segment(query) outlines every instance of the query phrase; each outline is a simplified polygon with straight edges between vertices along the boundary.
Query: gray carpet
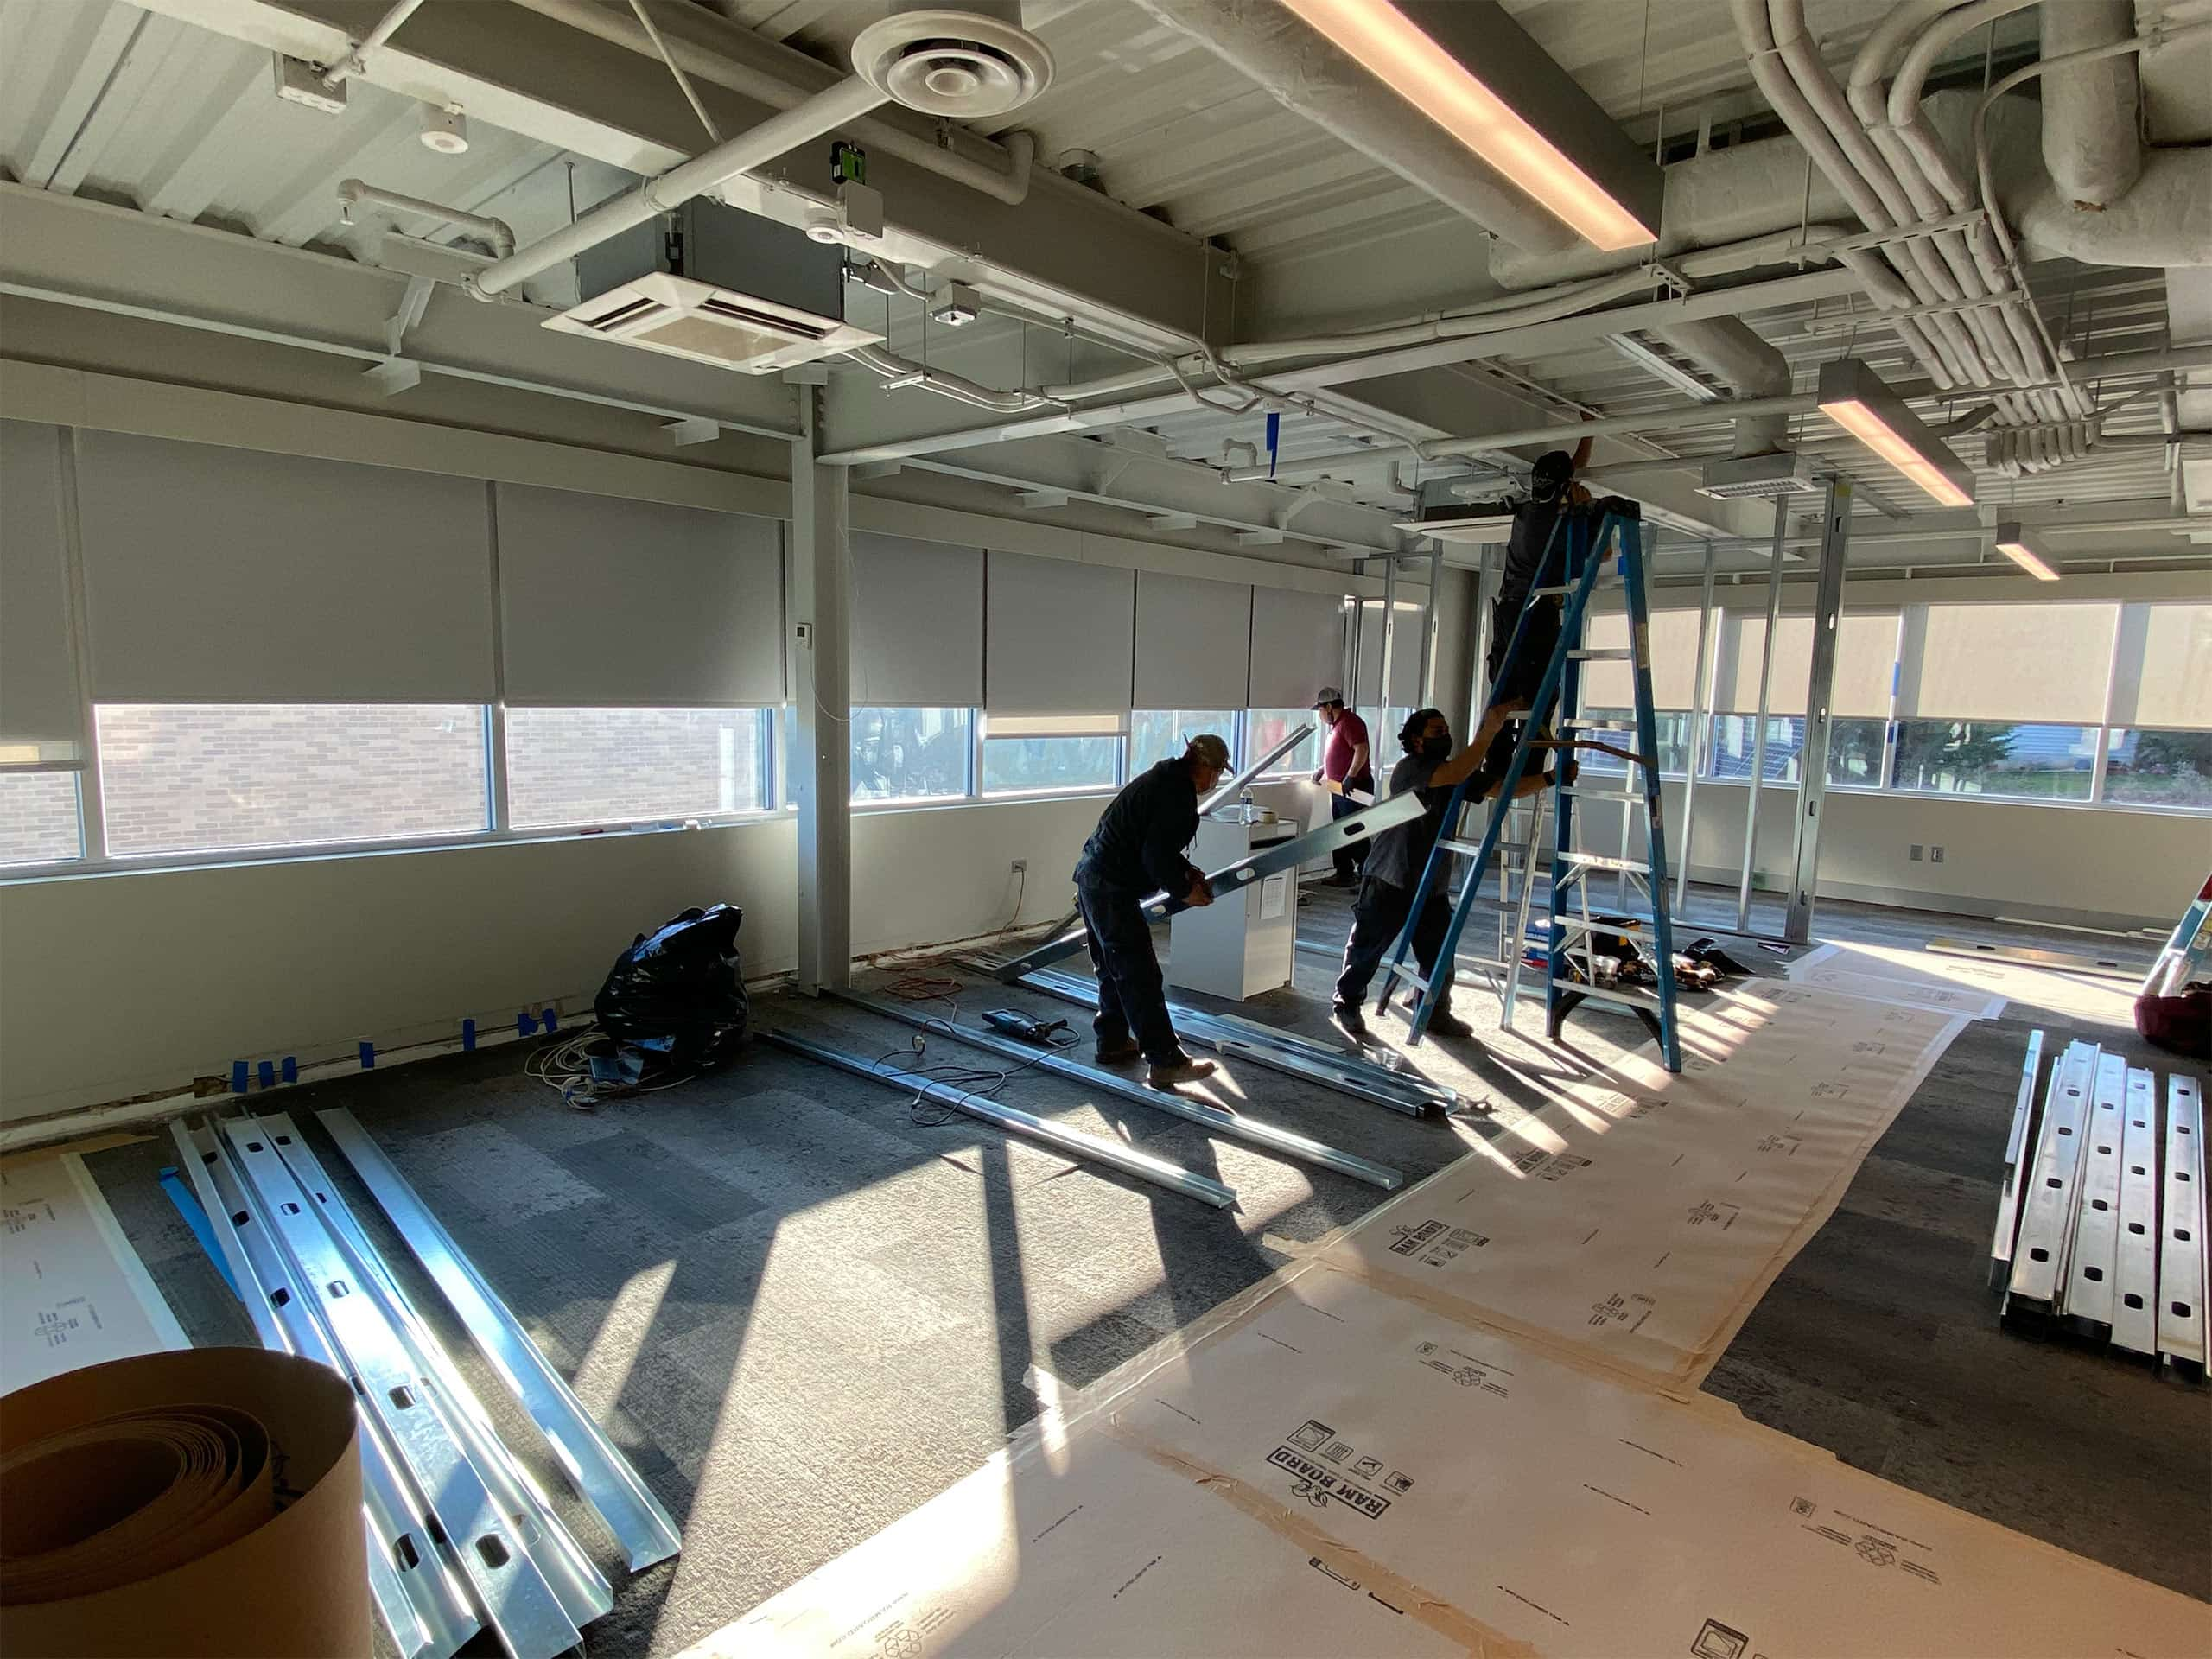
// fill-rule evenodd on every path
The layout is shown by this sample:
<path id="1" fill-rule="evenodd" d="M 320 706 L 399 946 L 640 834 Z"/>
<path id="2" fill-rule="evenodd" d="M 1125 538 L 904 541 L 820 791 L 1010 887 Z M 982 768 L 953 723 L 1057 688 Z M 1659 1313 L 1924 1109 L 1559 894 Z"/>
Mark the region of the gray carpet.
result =
<path id="1" fill-rule="evenodd" d="M 680 1560 L 628 1577 L 592 1518 L 575 1505 L 410 1263 L 403 1274 L 618 1587 L 617 1610 L 586 1632 L 594 1656 L 673 1652 L 881 1529 L 982 1462 L 1037 1410 L 1032 1367 L 1078 1388 L 1215 1306 L 1382 1199 L 1377 1190 L 1208 1136 L 1196 1126 L 1031 1071 L 1009 1082 L 1013 1103 L 1218 1176 L 1239 1191 L 1240 1208 L 1220 1212 L 963 1120 L 925 1128 L 902 1094 L 756 1045 L 732 1068 L 671 1091 L 578 1114 L 521 1074 L 520 1046 L 378 1071 L 280 1094 L 372 1227 L 390 1236 L 312 1121 L 315 1107 L 346 1105 L 370 1127 L 686 1529 Z M 1840 1212 L 1770 1293 L 1710 1384 L 1756 1417 L 1914 1488 L 2200 1597 L 2212 1591 L 2202 1397 L 2101 1356 L 1998 1333 L 1983 1287 L 1986 1232 L 2024 1027 L 2005 1020 L 1969 1031 L 1878 1146 Z M 99 1154 L 90 1161 L 136 1247 L 196 1342 L 251 1341 L 244 1316 L 153 1179 L 174 1154 L 164 1138 Z M 1475 1128 L 1409 1118 L 1267 1072 L 1246 1075 L 1254 1111 L 1421 1178 L 1462 1154 Z M 755 1014 L 870 1057 L 907 1047 L 908 1030 L 836 1003 L 767 998 Z M 2005 937 L 1976 923 L 1824 906 L 1823 931 L 1894 944 L 1947 931 Z M 1322 1035 L 1331 962 L 1301 953 L 1296 985 L 1239 1011 Z M 1431 1046 L 1415 1060 L 1463 1087 L 1516 1099 L 1517 1074 L 1464 1046 Z M 1074 1012 L 1046 997 L 977 982 L 959 995 L 962 1018 L 1004 1003 L 1054 1017 Z M 1319 892 L 1303 911 L 1307 937 L 1342 938 L 1344 894 Z M 995 1065 L 983 1053 L 933 1041 L 927 1060 Z M 2046 949 L 2083 949 L 2082 940 L 2043 934 Z"/>

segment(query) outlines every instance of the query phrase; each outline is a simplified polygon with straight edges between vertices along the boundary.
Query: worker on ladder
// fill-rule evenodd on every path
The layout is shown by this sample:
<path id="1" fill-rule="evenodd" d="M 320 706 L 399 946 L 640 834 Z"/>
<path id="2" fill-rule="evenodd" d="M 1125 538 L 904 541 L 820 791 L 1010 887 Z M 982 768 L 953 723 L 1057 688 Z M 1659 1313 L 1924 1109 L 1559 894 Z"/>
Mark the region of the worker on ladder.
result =
<path id="1" fill-rule="evenodd" d="M 1352 925 L 1332 1001 L 1336 1025 L 1358 1043 L 1372 1040 L 1361 1006 L 1374 975 L 1410 918 L 1421 874 L 1442 832 L 1455 785 L 1474 778 L 1465 799 L 1468 804 L 1496 794 L 1504 767 L 1490 772 L 1484 764 L 1494 741 L 1510 719 L 1510 712 L 1493 704 L 1469 744 L 1454 755 L 1449 723 L 1440 710 L 1430 707 L 1413 711 L 1398 734 L 1404 755 L 1390 773 L 1390 795 L 1416 789 L 1427 810 L 1419 817 L 1386 830 L 1374 839 L 1354 902 Z M 1448 995 L 1453 967 L 1439 949 L 1452 917 L 1451 897 L 1440 882 L 1433 886 L 1413 933 L 1413 945 L 1424 977 L 1445 988 L 1427 1026 L 1428 1033 L 1443 1037 L 1469 1037 L 1472 1028 L 1450 1014 Z M 1531 773 L 1522 776 L 1514 791 L 1516 798 L 1538 793 L 1554 782 L 1549 776 Z"/>
<path id="2" fill-rule="evenodd" d="M 1554 449 L 1539 458 L 1533 467 L 1529 496 L 1514 512 L 1497 595 L 1493 604 L 1484 681 L 1490 687 L 1490 706 L 1512 715 L 1528 709 L 1558 643 L 1561 606 L 1556 598 L 1541 601 L 1528 614 L 1522 647 L 1510 664 L 1506 656 L 1532 588 L 1560 583 L 1564 546 L 1555 546 L 1554 528 L 1562 510 L 1589 502 L 1589 493 L 1573 481 L 1590 457 L 1591 440 L 1585 437 L 1573 453 Z M 1484 772 L 1493 788 L 1508 766 L 1516 739 L 1510 723 L 1499 724 L 1484 760 Z"/>

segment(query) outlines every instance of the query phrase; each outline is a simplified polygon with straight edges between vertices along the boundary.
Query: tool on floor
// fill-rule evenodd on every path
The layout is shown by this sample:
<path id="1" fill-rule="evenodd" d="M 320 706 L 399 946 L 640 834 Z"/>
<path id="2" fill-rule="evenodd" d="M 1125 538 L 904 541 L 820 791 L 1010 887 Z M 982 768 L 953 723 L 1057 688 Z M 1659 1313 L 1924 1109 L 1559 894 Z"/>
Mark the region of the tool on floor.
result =
<path id="1" fill-rule="evenodd" d="M 1449 832 L 1439 837 L 1421 876 L 1408 924 L 1385 966 L 1376 1012 L 1384 1012 L 1401 982 L 1418 994 L 1409 1021 L 1408 1043 L 1418 1043 L 1440 1003 L 1445 981 L 1427 981 L 1412 958 L 1414 928 L 1432 892 L 1448 892 L 1459 861 L 1467 861 L 1439 956 L 1450 960 L 1477 901 L 1486 870 L 1499 851 L 1509 805 L 1535 749 L 1560 750 L 1550 791 L 1554 843 L 1545 975 L 1548 1036 L 1556 1042 L 1565 1017 L 1586 999 L 1624 1007 L 1637 1015 L 1658 1042 L 1667 1071 L 1681 1071 L 1675 976 L 1657 973 L 1649 989 L 1600 987 L 1596 982 L 1594 936 L 1603 926 L 1591 913 L 1586 880 L 1598 871 L 1624 875 L 1651 906 L 1647 918 L 1658 962 L 1672 964 L 1672 931 L 1667 897 L 1657 737 L 1649 655 L 1649 630 L 1640 509 L 1632 502 L 1611 498 L 1558 514 L 1544 563 L 1564 571 L 1562 584 L 1532 588 L 1502 660 L 1499 683 L 1510 683 L 1518 658 L 1534 638 L 1534 607 L 1563 600 L 1558 639 L 1531 701 L 1478 843 Z M 1640 861 L 1582 849 L 1573 807 L 1578 799 L 1600 799 L 1645 815 L 1646 857 Z M 1630 722 L 1557 714 L 1579 708 L 1582 663 L 1619 658 L 1630 664 L 1634 706 Z M 1584 644 L 1586 617 L 1602 573 L 1616 559 L 1630 622 L 1630 645 L 1592 649 Z M 1571 780 L 1564 754 L 1577 747 L 1597 748 L 1623 760 L 1636 783 L 1618 789 Z M 1447 831 L 1459 826 L 1471 778 L 1456 786 L 1446 812 Z M 1633 751 L 1578 734 L 1629 734 Z M 1580 978 L 1565 969 L 1578 945 L 1582 960 Z M 1567 916 L 1570 896 L 1579 904 L 1579 918 Z M 1520 956 L 1516 952 L 1508 976 L 1517 976 Z"/>
<path id="2" fill-rule="evenodd" d="M 1056 1046 L 1056 1033 L 1069 1030 L 1071 1022 L 1065 1019 L 1045 1021 L 1011 1007 L 986 1010 L 981 1017 L 988 1026 L 1027 1042 L 1048 1046 Z"/>

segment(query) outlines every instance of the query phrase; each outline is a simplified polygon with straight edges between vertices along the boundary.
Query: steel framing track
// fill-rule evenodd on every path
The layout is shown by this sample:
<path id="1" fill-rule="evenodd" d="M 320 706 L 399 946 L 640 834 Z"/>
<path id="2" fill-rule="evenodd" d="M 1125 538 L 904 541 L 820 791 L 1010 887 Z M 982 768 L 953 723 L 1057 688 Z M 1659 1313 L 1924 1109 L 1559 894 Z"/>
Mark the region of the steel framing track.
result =
<path id="1" fill-rule="evenodd" d="M 1990 1282 L 1993 1288 L 2001 1288 L 2008 1281 L 2018 1226 L 2022 1185 L 2022 1163 L 2028 1149 L 2037 1109 L 2037 1090 L 2046 1033 L 2038 1028 L 2029 1034 L 2006 1147 L 1997 1217 L 1992 1243 Z M 2050 1086 L 2056 1087 L 2060 1067 L 2053 1064 Z"/>
<path id="2" fill-rule="evenodd" d="M 1287 1130 L 1168 1091 L 1151 1089 L 1092 1065 L 983 1030 L 956 1025 L 864 994 L 835 990 L 825 993 L 854 1006 L 922 1031 L 936 1033 L 1083 1084 L 1087 1087 L 1196 1122 L 1220 1135 L 1291 1159 L 1319 1166 L 1388 1191 L 1396 1191 L 1404 1184 L 1402 1173 Z"/>
<path id="3" fill-rule="evenodd" d="M 2090 1112 L 2082 1140 L 2072 1245 L 2068 1254 L 2062 1309 L 2070 1321 L 2095 1336 L 2107 1336 L 2113 1321 L 2117 1266 L 2127 1068 L 2121 1056 L 2105 1053 L 2099 1061 Z"/>
<path id="4" fill-rule="evenodd" d="M 2065 1281 L 2066 1250 L 2070 1235 L 2076 1180 L 2099 1051 L 2094 1046 L 2075 1041 L 2056 1062 L 2051 1086 L 2037 1145 L 2031 1182 L 2025 1193 L 2004 1310 L 2005 1316 L 2055 1314 L 2058 1312 Z"/>
<path id="5" fill-rule="evenodd" d="M 1088 1135 L 942 1082 L 909 1072 L 880 1066 L 871 1061 L 785 1031 L 763 1031 L 761 1039 L 786 1051 L 901 1091 L 911 1092 L 1008 1131 L 1021 1134 L 1071 1155 L 1099 1163 L 1217 1208 L 1233 1207 L 1237 1195 L 1228 1185 L 1118 1142 Z"/>
<path id="6" fill-rule="evenodd" d="M 2164 1173 L 2162 1185 L 2157 1346 L 2162 1361 L 2202 1376 L 2207 1363 L 2206 1261 L 2202 1091 L 2195 1078 L 2168 1075 Z"/>
<path id="7" fill-rule="evenodd" d="M 2115 1346 L 2146 1357 L 2155 1357 L 2157 1347 L 2157 1285 L 2159 1232 L 2158 1216 L 2158 1109 L 2155 1075 L 2146 1069 L 2131 1068 L 2127 1073 L 2115 1280 L 2116 1300 L 2111 1323 L 2111 1339 Z"/>

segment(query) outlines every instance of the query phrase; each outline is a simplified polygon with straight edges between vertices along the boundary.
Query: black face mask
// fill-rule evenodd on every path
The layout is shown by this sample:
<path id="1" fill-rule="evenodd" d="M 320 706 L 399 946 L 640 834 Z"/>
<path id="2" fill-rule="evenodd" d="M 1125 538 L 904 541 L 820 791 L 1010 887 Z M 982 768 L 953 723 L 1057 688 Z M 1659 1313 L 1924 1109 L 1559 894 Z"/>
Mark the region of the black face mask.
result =
<path id="1" fill-rule="evenodd" d="M 1451 740 L 1448 736 L 1425 737 L 1421 742 L 1420 753 L 1422 759 L 1433 762 L 1440 762 L 1448 759 L 1451 753 Z"/>

